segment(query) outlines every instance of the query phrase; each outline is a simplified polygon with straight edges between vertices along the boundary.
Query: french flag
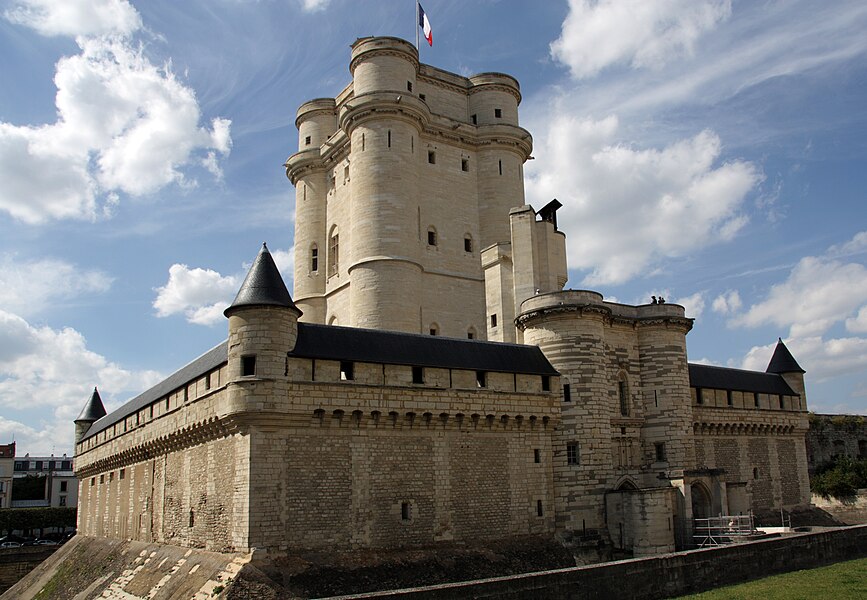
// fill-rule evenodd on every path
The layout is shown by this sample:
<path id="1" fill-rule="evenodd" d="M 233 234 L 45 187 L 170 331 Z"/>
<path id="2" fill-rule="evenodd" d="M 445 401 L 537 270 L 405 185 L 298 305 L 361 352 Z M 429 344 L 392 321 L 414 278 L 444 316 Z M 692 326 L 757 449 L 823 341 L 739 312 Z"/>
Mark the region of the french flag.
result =
<path id="1" fill-rule="evenodd" d="M 417 3 L 418 9 L 418 26 L 422 28 L 425 38 L 428 42 L 431 47 L 432 45 L 432 30 L 427 16 L 421 5 Z"/>

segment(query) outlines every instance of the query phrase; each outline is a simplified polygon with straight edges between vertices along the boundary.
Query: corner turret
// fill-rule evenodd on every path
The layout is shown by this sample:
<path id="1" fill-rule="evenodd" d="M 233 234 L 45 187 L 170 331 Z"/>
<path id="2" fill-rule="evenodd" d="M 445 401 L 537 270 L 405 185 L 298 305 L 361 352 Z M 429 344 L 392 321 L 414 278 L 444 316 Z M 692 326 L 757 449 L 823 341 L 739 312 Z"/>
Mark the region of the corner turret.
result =
<path id="1" fill-rule="evenodd" d="M 93 392 L 78 417 L 74 422 L 75 426 L 75 444 L 78 444 L 94 422 L 107 414 L 97 388 L 95 386 Z"/>
<path id="2" fill-rule="evenodd" d="M 801 398 L 800 406 L 806 411 L 806 398 L 804 380 L 804 375 L 806 371 L 802 369 L 780 337 L 778 341 L 773 354 L 766 369 L 766 373 L 773 373 L 781 375 L 788 384 Z"/>
<path id="3" fill-rule="evenodd" d="M 302 313 L 294 304 L 267 246 L 263 244 L 234 301 L 223 313 L 229 320 L 228 363 L 230 381 L 249 379 L 273 379 L 285 374 L 285 355 L 294 348 L 298 332 L 297 322 Z"/>

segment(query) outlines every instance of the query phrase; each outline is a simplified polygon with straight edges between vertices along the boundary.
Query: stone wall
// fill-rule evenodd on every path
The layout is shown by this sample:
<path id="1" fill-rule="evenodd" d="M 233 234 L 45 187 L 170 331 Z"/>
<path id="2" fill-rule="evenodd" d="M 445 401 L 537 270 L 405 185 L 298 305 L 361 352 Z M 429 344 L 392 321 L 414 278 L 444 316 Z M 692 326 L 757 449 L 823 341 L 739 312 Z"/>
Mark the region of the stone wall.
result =
<path id="1" fill-rule="evenodd" d="M 807 435 L 807 448 L 810 472 L 822 464 L 829 461 L 835 456 L 847 456 L 851 458 L 867 458 L 867 417 L 855 415 L 840 415 L 814 414 L 810 417 L 810 426 Z"/>
<path id="2" fill-rule="evenodd" d="M 57 546 L 30 546 L 17 548 L 0 549 L 0 595 L 15 584 L 42 562 L 52 555 L 58 548 Z"/>

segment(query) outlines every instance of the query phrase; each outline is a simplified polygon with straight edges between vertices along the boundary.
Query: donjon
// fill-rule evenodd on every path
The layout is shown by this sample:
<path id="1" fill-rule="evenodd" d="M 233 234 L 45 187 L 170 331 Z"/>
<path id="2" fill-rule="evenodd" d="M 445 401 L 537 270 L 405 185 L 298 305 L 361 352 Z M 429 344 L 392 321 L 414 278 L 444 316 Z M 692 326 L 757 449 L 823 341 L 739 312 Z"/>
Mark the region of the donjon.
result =
<path id="1" fill-rule="evenodd" d="M 419 63 L 416 48 L 401 39 L 380 37 L 356 40 L 350 56 L 351 82 L 336 97 L 305 102 L 298 111 L 299 149 L 284 164 L 296 191 L 294 294 L 289 293 L 265 245 L 226 312 L 229 339 L 108 415 L 95 391 L 76 422 L 76 462 L 80 479 L 79 530 L 82 534 L 279 557 L 312 550 L 326 552 L 480 543 L 506 545 L 533 537 L 580 549 L 646 555 L 691 547 L 694 518 L 798 508 L 810 504 L 804 436 L 807 430 L 804 372 L 781 340 L 765 373 L 687 363 L 686 337 L 694 323 L 677 304 L 654 303 L 635 306 L 609 302 L 594 291 L 566 290 L 565 234 L 558 228 L 556 199 L 538 210 L 525 204 L 522 169 L 532 150 L 531 136 L 518 124 L 519 84 L 509 75 L 489 73 L 467 78 Z"/>

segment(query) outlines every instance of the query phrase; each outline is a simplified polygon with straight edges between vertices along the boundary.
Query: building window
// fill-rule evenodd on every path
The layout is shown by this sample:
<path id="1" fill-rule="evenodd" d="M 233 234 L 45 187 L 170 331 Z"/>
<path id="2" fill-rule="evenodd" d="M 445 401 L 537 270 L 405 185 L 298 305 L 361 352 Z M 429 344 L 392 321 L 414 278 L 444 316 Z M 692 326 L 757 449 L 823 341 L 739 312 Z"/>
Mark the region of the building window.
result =
<path id="1" fill-rule="evenodd" d="M 119 474 L 119 478 L 120 480 L 124 480 L 125 478 L 125 469 L 120 469 Z"/>
<path id="2" fill-rule="evenodd" d="M 758 479 L 759 475 L 759 471 L 757 467 L 754 467 L 753 470 L 753 480 Z"/>
<path id="3" fill-rule="evenodd" d="M 251 376 L 255 375 L 256 355 L 246 355 L 241 357 L 241 376 Z"/>
<path id="4" fill-rule="evenodd" d="M 195 519 L 194 511 L 191 509 L 189 512 L 189 526 L 190 528 L 194 527 Z"/>
<path id="5" fill-rule="evenodd" d="M 318 272 L 318 248 L 316 244 L 311 247 L 310 254 L 310 258 L 311 272 L 315 273 Z"/>
<path id="6" fill-rule="evenodd" d="M 760 407 L 760 399 L 759 394 L 758 392 L 754 392 L 754 405 L 756 408 Z"/>
<path id="7" fill-rule="evenodd" d="M 412 366 L 412 382 L 415 384 L 424 384 L 424 371 L 423 367 L 419 366 Z"/>
<path id="8" fill-rule="evenodd" d="M 428 154 L 428 163 L 431 164 L 436 164 L 436 155 L 435 151 L 430 151 L 429 149 Z"/>
<path id="9" fill-rule="evenodd" d="M 60 484 L 60 492 L 65 492 L 69 491 L 67 489 L 68 482 L 66 481 L 61 481 Z"/>
<path id="10" fill-rule="evenodd" d="M 732 390 L 727 390 L 727 405 L 729 406 L 733 406 L 733 394 Z"/>
<path id="11" fill-rule="evenodd" d="M 784 397 L 781 393 L 779 396 L 779 407 L 780 409 L 784 409 L 785 408 L 784 401 Z"/>
<path id="12" fill-rule="evenodd" d="M 391 148 L 392 142 L 392 134 L 391 130 L 388 130 L 387 133 L 387 147 L 390 148 Z"/>
<path id="13" fill-rule="evenodd" d="M 629 416 L 629 410 L 628 385 L 624 375 L 622 375 L 620 380 L 618 383 L 618 390 L 620 409 L 620 414 L 623 416 Z"/>
<path id="14" fill-rule="evenodd" d="M 413 90 L 413 85 L 411 81 L 407 81 L 407 90 L 408 92 L 412 92 Z"/>
<path id="15" fill-rule="evenodd" d="M 422 101 L 425 101 L 426 99 L 426 95 L 423 93 L 421 93 L 420 92 L 419 97 Z"/>
<path id="16" fill-rule="evenodd" d="M 471 121 L 473 125 L 477 125 L 477 116 L 478 115 L 474 114 L 472 115 L 471 116 Z"/>
<path id="17" fill-rule="evenodd" d="M 210 391 L 211 387 L 211 374 L 209 373 L 205 375 L 205 389 Z"/>
<path id="18" fill-rule="evenodd" d="M 59 506 L 64 507 L 62 506 L 67 506 L 67 497 L 65 496 L 59 496 Z"/>
<path id="19" fill-rule="evenodd" d="M 347 381 L 354 380 L 354 363 L 351 361 L 340 361 L 340 380 Z"/>
<path id="20" fill-rule="evenodd" d="M 667 460 L 666 455 L 665 442 L 658 442 L 654 443 L 656 462 L 664 462 Z"/>
<path id="21" fill-rule="evenodd" d="M 437 246 L 437 232 L 433 227 L 429 227 L 427 234 L 427 242 L 429 246 Z"/>
<path id="22" fill-rule="evenodd" d="M 543 391 L 550 391 L 550 376 L 544 374 L 541 378 L 541 386 Z"/>
<path id="23" fill-rule="evenodd" d="M 311 137 L 312 136 L 306 136 L 305 139 L 305 145 L 309 146 L 310 145 L 312 140 Z"/>
<path id="24" fill-rule="evenodd" d="M 563 385 L 563 398 L 564 402 L 571 402 L 571 394 L 570 383 L 569 385 L 568 383 Z"/>
<path id="25" fill-rule="evenodd" d="M 431 324 L 429 328 L 429 332 L 431 336 L 434 336 L 439 335 L 439 331 L 438 326 L 437 324 Z"/>
<path id="26" fill-rule="evenodd" d="M 470 253 L 473 251 L 473 245 L 472 238 L 469 234 L 464 237 L 464 251 Z"/>
<path id="27" fill-rule="evenodd" d="M 495 108 L 494 113 L 495 118 L 502 118 L 502 109 L 500 108 Z"/>
<path id="28" fill-rule="evenodd" d="M 335 275 L 338 273 L 339 263 L 339 235 L 336 226 L 332 228 L 332 232 L 329 239 L 329 275 Z"/>
<path id="29" fill-rule="evenodd" d="M 401 521 L 411 521 L 411 506 L 409 502 L 401 502 Z"/>
<path id="30" fill-rule="evenodd" d="M 461 169 L 464 173 L 469 171 L 469 160 L 467 159 L 461 159 Z"/>
<path id="31" fill-rule="evenodd" d="M 703 404 L 703 389 L 701 388 L 696 388 L 696 403 L 700 405 Z"/>
<path id="32" fill-rule="evenodd" d="M 579 465 L 580 463 L 579 446 L 578 442 L 572 442 L 567 443 L 566 447 L 567 465 Z"/>
<path id="33" fill-rule="evenodd" d="M 541 499 L 537 501 L 537 516 L 542 518 L 543 514 L 543 503 Z"/>
<path id="34" fill-rule="evenodd" d="M 503 175 L 503 169 L 502 160 L 500 160 L 499 159 L 498 164 L 499 175 Z"/>
<path id="35" fill-rule="evenodd" d="M 36 461 L 35 464 L 35 470 L 40 471 L 42 470 L 43 466 L 43 462 L 41 461 Z"/>
<path id="36" fill-rule="evenodd" d="M 497 327 L 497 314 L 491 314 L 490 317 L 490 321 L 492 329 Z"/>
<path id="37" fill-rule="evenodd" d="M 541 453 L 540 449 L 534 449 L 534 463 L 541 463 Z"/>
<path id="38" fill-rule="evenodd" d="M 485 371 L 476 371 L 476 384 L 478 388 L 485 388 L 487 385 L 487 379 Z"/>
<path id="39" fill-rule="evenodd" d="M 92 477 L 90 480 L 90 485 L 92 488 L 95 484 L 95 477 Z"/>
<path id="40" fill-rule="evenodd" d="M 470 327 L 467 331 L 467 339 L 471 340 L 476 338 L 476 331 L 474 327 Z"/>

